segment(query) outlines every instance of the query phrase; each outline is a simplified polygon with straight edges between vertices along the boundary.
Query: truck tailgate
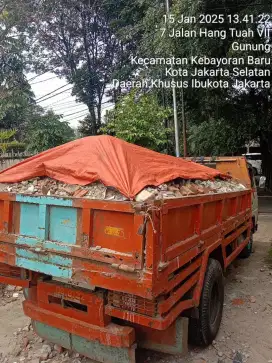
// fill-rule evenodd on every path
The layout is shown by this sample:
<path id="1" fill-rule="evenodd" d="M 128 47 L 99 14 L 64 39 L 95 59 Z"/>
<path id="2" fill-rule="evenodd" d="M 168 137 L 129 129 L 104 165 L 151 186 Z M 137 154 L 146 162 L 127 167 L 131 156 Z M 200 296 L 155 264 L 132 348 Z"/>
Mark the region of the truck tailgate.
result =
<path id="1" fill-rule="evenodd" d="M 125 270 L 133 271 L 142 268 L 143 248 L 143 236 L 138 232 L 143 222 L 143 216 L 136 214 L 129 202 L 117 202 L 95 201 L 83 199 L 66 199 L 50 197 L 18 195 L 6 193 L 0 193 L 0 262 L 42 273 L 59 278 L 74 279 L 78 281 L 84 280 L 83 275 L 92 269 L 88 263 L 96 263 L 98 269 L 102 262 L 113 267 L 119 266 Z"/>

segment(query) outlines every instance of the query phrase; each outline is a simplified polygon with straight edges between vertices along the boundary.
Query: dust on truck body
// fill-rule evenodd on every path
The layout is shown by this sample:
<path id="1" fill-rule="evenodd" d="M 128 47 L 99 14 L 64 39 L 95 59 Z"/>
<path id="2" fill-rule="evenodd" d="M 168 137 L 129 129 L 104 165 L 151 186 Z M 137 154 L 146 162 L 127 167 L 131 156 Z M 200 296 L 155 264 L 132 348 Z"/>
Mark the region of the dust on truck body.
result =
<path id="1" fill-rule="evenodd" d="M 25 290 L 24 313 L 32 319 L 34 329 L 43 338 L 101 362 L 135 362 L 135 347 L 139 346 L 169 353 L 187 353 L 187 330 L 189 321 L 189 335 L 200 344 L 209 344 L 217 333 L 221 319 L 223 304 L 223 270 L 248 246 L 252 232 L 251 187 L 245 191 L 219 194 L 200 195 L 168 200 L 163 202 L 155 201 L 147 206 L 143 203 L 101 201 L 43 196 L 31 196 L 7 193 L 0 193 L 0 282 L 22 286 Z M 242 167 L 246 170 L 245 160 L 241 159 Z"/>

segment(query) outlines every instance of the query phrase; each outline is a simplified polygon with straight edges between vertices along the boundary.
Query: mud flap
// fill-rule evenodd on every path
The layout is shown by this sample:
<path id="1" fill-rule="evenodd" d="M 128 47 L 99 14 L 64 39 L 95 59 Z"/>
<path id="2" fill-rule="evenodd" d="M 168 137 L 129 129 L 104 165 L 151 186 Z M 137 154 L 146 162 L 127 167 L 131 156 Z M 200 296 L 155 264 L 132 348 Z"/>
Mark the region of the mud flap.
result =
<path id="1" fill-rule="evenodd" d="M 32 320 L 33 329 L 39 336 L 66 349 L 74 351 L 87 357 L 97 362 L 108 363 L 135 363 L 135 354 L 136 344 L 129 348 L 120 348 L 102 345 L 97 341 L 90 341 L 86 339 L 59 329 L 50 326 L 34 320 Z"/>
<path id="2" fill-rule="evenodd" d="M 136 331 L 137 342 L 138 346 L 147 349 L 170 354 L 180 354 L 185 355 L 188 351 L 188 318 L 180 317 L 167 329 L 163 331 L 156 330 L 145 327 L 135 327 Z"/>

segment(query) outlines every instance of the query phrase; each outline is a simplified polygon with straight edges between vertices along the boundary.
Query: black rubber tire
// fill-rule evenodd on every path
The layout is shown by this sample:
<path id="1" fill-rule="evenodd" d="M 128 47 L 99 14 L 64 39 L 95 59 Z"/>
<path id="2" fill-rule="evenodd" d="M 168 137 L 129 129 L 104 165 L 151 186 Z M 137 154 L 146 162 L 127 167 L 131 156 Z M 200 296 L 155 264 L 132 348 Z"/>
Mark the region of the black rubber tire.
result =
<path id="1" fill-rule="evenodd" d="M 221 323 L 222 317 L 224 298 L 224 279 L 221 264 L 216 259 L 209 259 L 208 265 L 204 281 L 199 308 L 199 319 L 194 318 L 190 318 L 189 323 L 189 343 L 202 346 L 206 346 L 212 343 L 218 332 Z"/>
<path id="2" fill-rule="evenodd" d="M 249 241 L 247 245 L 241 252 L 239 256 L 241 258 L 249 258 L 251 256 L 253 248 L 253 233 L 251 232 L 250 240 Z"/>

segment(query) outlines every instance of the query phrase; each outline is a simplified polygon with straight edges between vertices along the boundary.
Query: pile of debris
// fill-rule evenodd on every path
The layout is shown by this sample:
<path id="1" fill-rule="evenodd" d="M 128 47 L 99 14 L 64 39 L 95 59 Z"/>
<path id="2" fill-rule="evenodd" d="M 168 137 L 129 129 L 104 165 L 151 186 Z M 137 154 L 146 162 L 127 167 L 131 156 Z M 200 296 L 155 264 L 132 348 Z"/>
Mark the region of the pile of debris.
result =
<path id="1" fill-rule="evenodd" d="M 0 191 L 4 192 L 3 191 L 20 194 L 37 195 L 35 196 L 44 195 L 51 196 L 68 197 L 85 198 L 101 200 L 111 200 L 122 201 L 129 200 L 115 189 L 108 187 L 99 182 L 92 183 L 86 186 L 74 185 L 64 183 L 47 177 L 38 177 L 33 179 L 17 183 L 1 184 L 0 182 Z"/>
<path id="2" fill-rule="evenodd" d="M 210 194 L 224 193 L 235 192 L 246 190 L 246 187 L 242 184 L 234 180 L 223 180 L 220 179 L 212 181 L 211 180 L 205 181 L 196 180 L 192 181 L 185 180 L 175 181 L 163 184 L 157 187 L 147 187 L 138 194 L 135 199 L 137 201 L 157 200 L 168 199 L 181 198 L 187 196 Z"/>
<path id="3" fill-rule="evenodd" d="M 66 184 L 62 182 L 46 177 L 38 177 L 27 181 L 23 181 L 19 183 L 0 184 L 0 191 L 2 191 L 20 194 L 43 195 L 65 197 L 84 198 L 102 200 L 125 201 L 129 199 L 123 195 L 116 189 L 111 187 L 107 187 L 99 182 L 95 182 L 86 186 Z M 187 180 L 180 179 L 163 184 L 156 187 L 152 186 L 144 188 L 135 198 L 136 202 L 141 202 L 151 200 L 157 200 L 170 199 L 202 194 L 209 194 L 233 192 L 245 190 L 247 188 L 238 182 L 233 180 L 224 180 L 218 179 L 213 181 Z"/>

